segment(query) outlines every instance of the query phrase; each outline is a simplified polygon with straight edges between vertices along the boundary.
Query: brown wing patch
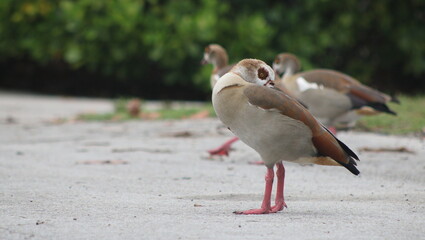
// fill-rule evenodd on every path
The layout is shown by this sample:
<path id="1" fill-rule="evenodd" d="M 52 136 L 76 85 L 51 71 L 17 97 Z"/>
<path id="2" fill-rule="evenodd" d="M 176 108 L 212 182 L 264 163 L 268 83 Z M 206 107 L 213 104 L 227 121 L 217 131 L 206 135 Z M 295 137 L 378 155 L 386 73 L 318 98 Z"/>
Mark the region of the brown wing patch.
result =
<path id="1" fill-rule="evenodd" d="M 341 165 L 332 159 L 328 157 L 316 157 L 315 159 L 314 157 L 313 163 L 316 164 L 320 165 L 335 166 L 341 166 Z"/>
<path id="2" fill-rule="evenodd" d="M 339 144 L 332 135 L 328 133 L 324 133 L 324 134 L 313 136 L 312 140 L 314 145 L 318 151 L 320 155 L 327 156 L 328 156 L 340 163 L 348 164 L 349 163 L 349 159 Z"/>
<path id="3" fill-rule="evenodd" d="M 307 81 L 316 83 L 325 87 L 333 89 L 337 91 L 345 93 L 349 91 L 349 87 L 355 85 L 361 85 L 358 81 L 351 77 L 343 73 L 331 70 L 323 69 L 314 70 L 308 71 L 295 75 L 297 77 L 303 77 Z"/>
<path id="4" fill-rule="evenodd" d="M 274 109 L 278 111 L 282 114 L 294 119 L 298 120 L 302 122 L 306 125 L 312 130 L 313 136 L 321 134 L 326 132 L 320 125 L 317 121 L 298 101 L 284 93 L 284 92 L 273 89 L 266 87 L 255 85 L 251 85 L 244 90 L 244 94 L 248 97 L 248 100 L 251 104 L 267 110 L 271 110 Z"/>
<path id="5" fill-rule="evenodd" d="M 297 75 L 303 77 L 307 81 L 316 83 L 325 87 L 334 89 L 340 92 L 352 94 L 366 101 L 371 102 L 375 102 L 384 103 L 390 100 L 391 97 L 383 93 L 371 88 L 361 84 L 359 81 L 347 75 L 337 71 L 324 69 L 318 69 L 305 72 Z"/>
<path id="6" fill-rule="evenodd" d="M 302 122 L 310 128 L 312 132 L 312 141 L 320 156 L 328 156 L 342 164 L 348 164 L 350 158 L 340 145 L 333 135 L 332 135 L 320 125 L 314 117 L 300 104 L 298 102 L 281 91 L 277 91 L 266 87 L 255 85 L 251 85 L 244 90 L 244 95 L 248 97 L 248 100 L 251 104 L 267 110 L 278 110 L 281 114 Z"/>
<path id="7" fill-rule="evenodd" d="M 349 91 L 350 89 L 350 93 L 366 101 L 370 102 L 374 102 L 385 103 L 386 101 L 385 94 L 382 93 L 378 91 L 363 85 L 358 85 L 354 86 L 350 86 Z"/>
<path id="8" fill-rule="evenodd" d="M 309 126 L 313 133 L 313 136 L 322 132 L 325 132 L 312 115 L 300 104 L 294 99 L 283 92 L 266 87 L 255 85 L 250 85 L 244 90 L 244 94 L 248 97 L 248 100 L 251 104 L 267 110 L 271 110 L 274 109 L 278 111 L 282 114 L 294 119 L 298 120 Z"/>

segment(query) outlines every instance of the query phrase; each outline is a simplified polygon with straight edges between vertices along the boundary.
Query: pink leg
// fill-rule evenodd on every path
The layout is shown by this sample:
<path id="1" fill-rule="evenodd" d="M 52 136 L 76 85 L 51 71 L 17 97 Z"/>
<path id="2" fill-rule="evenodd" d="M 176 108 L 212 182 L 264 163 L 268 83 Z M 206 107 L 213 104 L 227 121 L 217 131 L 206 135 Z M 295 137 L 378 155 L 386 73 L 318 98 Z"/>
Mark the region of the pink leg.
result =
<path id="1" fill-rule="evenodd" d="M 274 176 L 273 168 L 267 168 L 267 172 L 265 178 L 266 183 L 264 196 L 262 204 L 260 209 L 254 209 L 243 211 L 236 211 L 233 213 L 238 214 L 246 214 L 244 215 L 253 214 L 265 214 L 270 213 L 271 207 L 271 193 L 273 184 L 273 180 Z"/>
<path id="2" fill-rule="evenodd" d="M 231 150 L 231 145 L 235 142 L 239 140 L 239 138 L 237 137 L 233 137 L 233 138 L 229 140 L 219 147 L 208 151 L 210 154 L 210 156 L 216 155 L 223 156 L 223 155 L 228 156 L 229 154 L 230 148 Z"/>
<path id="3" fill-rule="evenodd" d="M 276 164 L 277 167 L 276 174 L 278 180 L 277 185 L 277 189 L 275 201 L 275 206 L 272 207 L 271 210 L 272 213 L 277 212 L 283 210 L 284 207 L 288 207 L 287 206 L 284 200 L 284 183 L 285 173 L 285 169 L 282 163 L 282 162 Z"/>

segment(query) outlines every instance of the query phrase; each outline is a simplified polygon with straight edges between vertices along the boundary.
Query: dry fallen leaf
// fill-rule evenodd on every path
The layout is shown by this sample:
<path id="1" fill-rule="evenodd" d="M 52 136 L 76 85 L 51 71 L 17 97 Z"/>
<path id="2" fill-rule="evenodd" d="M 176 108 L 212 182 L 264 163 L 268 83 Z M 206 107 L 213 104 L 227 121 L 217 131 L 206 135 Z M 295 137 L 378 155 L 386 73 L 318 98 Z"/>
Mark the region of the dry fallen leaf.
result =
<path id="1" fill-rule="evenodd" d="M 131 148 L 116 148 L 112 149 L 112 152 L 116 153 L 121 152 L 135 152 L 140 151 L 152 153 L 172 153 L 172 151 L 168 149 L 154 149 L 139 147 L 135 147 Z"/>
<path id="2" fill-rule="evenodd" d="M 157 112 L 145 113 L 144 114 L 143 112 L 139 114 L 139 117 L 143 119 L 147 119 L 152 120 L 157 119 L 161 117 L 161 114 Z"/>
<path id="3" fill-rule="evenodd" d="M 189 116 L 188 119 L 204 119 L 209 117 L 209 112 L 208 110 L 205 110 L 198 112 Z"/>
<path id="4" fill-rule="evenodd" d="M 45 221 L 39 220 L 37 220 L 36 223 L 36 225 L 40 225 L 45 223 Z"/>
<path id="5" fill-rule="evenodd" d="M 127 103 L 126 107 L 129 114 L 130 115 L 133 117 L 137 117 L 140 113 L 141 103 L 139 99 L 135 98 L 136 99 L 132 99 Z"/>
<path id="6" fill-rule="evenodd" d="M 45 124 L 54 125 L 59 125 L 64 124 L 70 122 L 70 120 L 63 118 L 52 118 L 54 119 L 47 120 L 46 119 Z"/>
<path id="7" fill-rule="evenodd" d="M 119 165 L 128 164 L 128 162 L 127 161 L 119 160 L 86 160 L 88 161 L 83 161 L 77 162 L 77 164 L 94 165 Z"/>
<path id="8" fill-rule="evenodd" d="M 11 116 L 8 116 L 5 120 L 6 123 L 9 124 L 16 124 L 18 122 L 17 119 Z"/>
<path id="9" fill-rule="evenodd" d="M 171 134 L 171 136 L 176 137 L 190 137 L 194 135 L 190 132 L 188 131 L 181 131 L 183 132 L 178 132 Z"/>
<path id="10" fill-rule="evenodd" d="M 114 115 L 111 119 L 111 121 L 118 121 L 122 120 L 122 116 L 116 115 Z"/>

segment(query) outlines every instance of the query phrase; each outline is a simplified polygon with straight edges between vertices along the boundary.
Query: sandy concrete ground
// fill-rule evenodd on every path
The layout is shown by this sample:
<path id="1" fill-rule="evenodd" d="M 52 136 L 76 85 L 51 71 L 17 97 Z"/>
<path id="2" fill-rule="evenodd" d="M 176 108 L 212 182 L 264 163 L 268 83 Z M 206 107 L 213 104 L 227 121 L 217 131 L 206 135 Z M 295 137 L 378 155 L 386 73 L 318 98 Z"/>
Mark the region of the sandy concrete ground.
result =
<path id="1" fill-rule="evenodd" d="M 233 211 L 260 207 L 263 192 L 265 167 L 246 164 L 259 159 L 255 152 L 238 141 L 230 157 L 221 159 L 207 159 L 204 151 L 228 139 L 232 135 L 215 119 L 172 121 L 136 121 L 120 123 L 90 122 L 70 122 L 59 124 L 53 120 L 59 117 L 71 117 L 80 112 L 95 111 L 110 111 L 111 101 L 37 96 L 0 93 L 0 239 L 425 239 L 425 142 L 417 138 L 386 136 L 367 133 L 348 132 L 339 134 L 339 138 L 359 154 L 361 177 L 355 177 L 343 168 L 286 164 L 286 201 L 288 208 L 277 214 L 254 216 L 233 215 Z M 365 152 L 358 151 L 364 147 L 406 147 L 415 153 Z"/>

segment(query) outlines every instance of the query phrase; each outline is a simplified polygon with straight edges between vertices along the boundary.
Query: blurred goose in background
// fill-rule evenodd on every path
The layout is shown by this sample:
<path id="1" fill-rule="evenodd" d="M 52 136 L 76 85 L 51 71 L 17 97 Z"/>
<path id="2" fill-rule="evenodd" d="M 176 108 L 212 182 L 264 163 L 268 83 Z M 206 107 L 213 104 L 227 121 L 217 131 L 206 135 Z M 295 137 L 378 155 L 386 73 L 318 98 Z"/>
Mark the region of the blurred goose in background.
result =
<path id="1" fill-rule="evenodd" d="M 214 88 L 215 84 L 217 83 L 218 79 L 228 72 L 235 64 L 228 65 L 228 55 L 225 49 L 221 46 L 217 44 L 211 44 L 204 48 L 204 55 L 201 61 L 201 65 L 209 64 L 213 64 L 214 67 L 210 77 L 211 88 Z M 237 137 L 233 137 L 220 146 L 213 149 L 207 151 L 211 156 L 215 155 L 222 156 L 228 156 L 231 148 L 231 145 L 240 139 Z"/>
<path id="2" fill-rule="evenodd" d="M 204 55 L 202 61 L 201 59 L 201 64 L 213 64 L 214 67 L 211 75 L 210 80 L 211 88 L 213 88 L 219 78 L 229 71 L 234 65 L 228 65 L 228 55 L 225 49 L 221 46 L 217 44 L 211 44 L 204 48 Z"/>
<path id="3" fill-rule="evenodd" d="M 214 87 L 212 97 L 213 106 L 219 119 L 237 136 L 245 143 L 259 153 L 267 169 L 265 191 L 261 208 L 244 211 L 237 211 L 236 214 L 261 214 L 274 213 L 282 210 L 286 205 L 284 198 L 284 185 L 285 169 L 282 160 L 305 164 L 313 163 L 322 165 L 343 166 L 355 175 L 359 174 L 355 161 L 359 158 L 344 144 L 333 135 L 314 118 L 298 101 L 281 91 L 269 86 L 276 76 L 274 70 L 262 61 L 254 59 L 246 59 L 241 61 L 228 73 L 221 77 Z M 274 176 L 273 168 L 276 164 L 277 187 L 275 205 L 271 207 L 271 194 Z"/>
<path id="4" fill-rule="evenodd" d="M 284 85 L 294 96 L 305 104 L 314 116 L 334 133 L 336 133 L 335 126 L 339 124 L 348 127 L 353 127 L 360 116 L 365 115 L 372 115 L 383 112 L 388 114 L 397 115 L 385 104 L 390 101 L 398 103 L 398 100 L 374 89 L 364 85 L 355 79 L 343 73 L 332 70 L 324 69 L 316 69 L 298 73 L 301 67 L 300 61 L 295 55 L 287 53 L 282 53 L 277 55 L 273 63 L 273 69 L 279 74 L 284 73 L 280 81 L 276 81 L 276 86 Z"/>

